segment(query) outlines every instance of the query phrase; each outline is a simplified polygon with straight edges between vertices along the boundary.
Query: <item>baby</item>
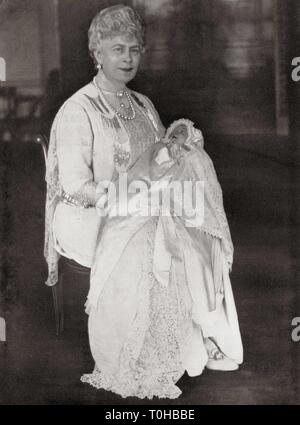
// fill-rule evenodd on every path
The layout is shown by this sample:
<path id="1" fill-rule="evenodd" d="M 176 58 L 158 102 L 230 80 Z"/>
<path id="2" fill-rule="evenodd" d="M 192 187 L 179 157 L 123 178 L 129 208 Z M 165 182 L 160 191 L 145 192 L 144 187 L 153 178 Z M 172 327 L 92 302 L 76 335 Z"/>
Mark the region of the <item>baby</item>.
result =
<path id="1" fill-rule="evenodd" d="M 136 162 L 127 172 L 127 181 L 128 187 L 131 183 L 143 181 L 148 189 L 156 182 L 161 181 L 162 185 L 169 180 L 175 175 L 180 179 L 180 170 L 175 166 L 179 165 L 184 155 L 197 146 L 203 148 L 203 137 L 201 131 L 195 128 L 192 121 L 185 119 L 180 119 L 173 122 L 168 128 L 163 139 L 150 147 Z M 99 196 L 97 203 L 97 207 L 100 213 L 108 201 L 107 188 L 100 182 L 97 188 L 97 193 Z"/>
<path id="2" fill-rule="evenodd" d="M 164 139 L 158 145 L 158 150 L 155 150 L 153 158 L 156 164 L 161 165 L 179 163 L 185 153 L 191 150 L 191 144 L 201 143 L 201 146 L 203 146 L 203 138 L 202 134 L 200 130 L 194 128 L 193 122 L 189 120 L 185 119 L 181 119 L 173 122 L 169 127 L 166 132 Z"/>

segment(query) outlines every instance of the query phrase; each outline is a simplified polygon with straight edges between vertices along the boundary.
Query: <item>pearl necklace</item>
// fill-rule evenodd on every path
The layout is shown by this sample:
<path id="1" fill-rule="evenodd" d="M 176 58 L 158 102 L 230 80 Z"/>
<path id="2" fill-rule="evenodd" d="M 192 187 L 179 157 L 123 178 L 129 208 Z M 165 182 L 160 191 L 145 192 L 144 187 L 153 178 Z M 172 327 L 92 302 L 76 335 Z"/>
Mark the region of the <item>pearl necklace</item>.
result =
<path id="1" fill-rule="evenodd" d="M 111 90 L 102 89 L 98 84 L 95 77 L 94 77 L 93 81 L 95 85 L 100 92 L 103 96 L 111 108 L 121 119 L 128 120 L 133 120 L 136 116 L 136 112 L 134 108 L 133 103 L 129 94 L 127 90 L 122 90 L 115 92 L 109 91 Z M 129 108 L 128 109 L 130 108 L 132 112 L 132 116 L 127 116 L 116 110 L 114 106 L 110 103 L 104 95 L 103 90 L 107 91 L 108 92 L 115 93 L 116 97 L 120 99 L 125 95 L 127 99 L 129 104 Z M 125 106 L 123 103 L 119 103 L 121 108 L 125 108 Z"/>

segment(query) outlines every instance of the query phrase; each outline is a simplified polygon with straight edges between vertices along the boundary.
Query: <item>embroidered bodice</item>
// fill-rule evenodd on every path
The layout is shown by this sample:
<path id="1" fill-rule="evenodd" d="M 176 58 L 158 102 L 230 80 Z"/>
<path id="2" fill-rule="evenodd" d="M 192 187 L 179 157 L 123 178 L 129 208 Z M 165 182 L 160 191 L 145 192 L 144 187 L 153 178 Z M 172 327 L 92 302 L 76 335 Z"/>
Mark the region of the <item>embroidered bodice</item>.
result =
<path id="1" fill-rule="evenodd" d="M 140 109 L 140 107 L 135 106 L 136 112 L 136 116 L 134 120 L 123 121 L 124 126 L 129 137 L 129 143 L 119 143 L 116 139 L 114 143 L 114 162 L 118 172 L 119 170 L 126 171 L 130 167 L 149 146 L 155 142 L 155 135 L 152 123 L 150 121 Z"/>
<path id="2" fill-rule="evenodd" d="M 164 129 L 157 113 L 150 100 L 141 94 L 133 92 L 131 93 L 136 111 L 136 119 L 129 122 L 117 118 L 94 84 L 90 83 L 77 92 L 63 104 L 55 118 L 51 131 L 46 173 L 47 189 L 45 227 L 45 239 L 44 254 L 48 264 L 49 273 L 47 284 L 51 286 L 57 282 L 57 264 L 59 255 L 55 248 L 53 238 L 53 218 L 57 205 L 61 201 L 84 208 L 94 206 L 97 198 L 97 184 L 101 181 L 113 180 L 120 171 L 127 171 L 128 167 L 135 161 L 144 150 L 157 140 L 164 135 Z"/>

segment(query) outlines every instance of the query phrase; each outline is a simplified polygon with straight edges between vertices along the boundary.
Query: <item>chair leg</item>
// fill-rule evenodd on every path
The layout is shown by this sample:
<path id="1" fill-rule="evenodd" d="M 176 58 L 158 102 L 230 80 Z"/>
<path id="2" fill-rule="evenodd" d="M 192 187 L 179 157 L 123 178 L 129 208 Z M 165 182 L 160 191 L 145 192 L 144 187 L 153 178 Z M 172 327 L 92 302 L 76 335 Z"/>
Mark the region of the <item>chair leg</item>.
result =
<path id="1" fill-rule="evenodd" d="M 59 333 L 59 328 L 60 318 L 59 309 L 57 288 L 56 285 L 52 286 L 53 303 L 54 307 L 55 321 L 56 334 L 58 337 Z"/>
<path id="2" fill-rule="evenodd" d="M 64 299 L 63 282 L 64 276 L 62 272 L 61 272 L 59 276 L 58 289 L 59 296 L 58 300 L 59 304 L 59 331 L 61 334 L 64 330 Z"/>

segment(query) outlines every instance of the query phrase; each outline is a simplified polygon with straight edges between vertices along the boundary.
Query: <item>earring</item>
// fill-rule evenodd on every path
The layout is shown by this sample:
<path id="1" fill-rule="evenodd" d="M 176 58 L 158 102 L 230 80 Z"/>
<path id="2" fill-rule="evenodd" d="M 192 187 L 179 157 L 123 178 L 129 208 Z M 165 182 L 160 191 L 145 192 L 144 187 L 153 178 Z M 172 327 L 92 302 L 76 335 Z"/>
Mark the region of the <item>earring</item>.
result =
<path id="1" fill-rule="evenodd" d="M 98 68 L 96 69 L 102 69 L 103 67 L 103 65 L 99 63 L 98 63 L 96 67 Z"/>

